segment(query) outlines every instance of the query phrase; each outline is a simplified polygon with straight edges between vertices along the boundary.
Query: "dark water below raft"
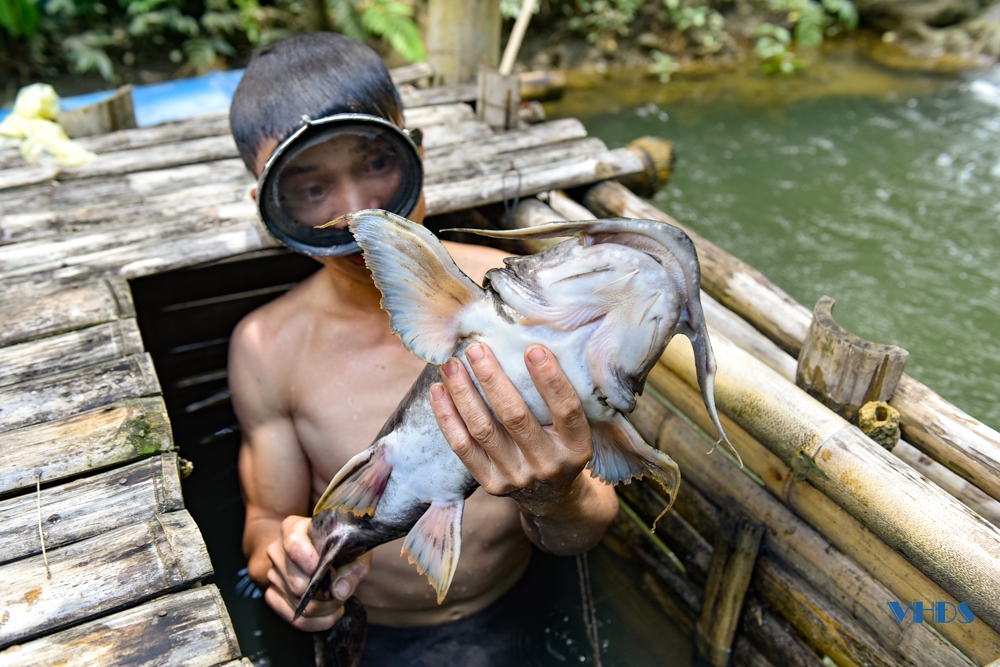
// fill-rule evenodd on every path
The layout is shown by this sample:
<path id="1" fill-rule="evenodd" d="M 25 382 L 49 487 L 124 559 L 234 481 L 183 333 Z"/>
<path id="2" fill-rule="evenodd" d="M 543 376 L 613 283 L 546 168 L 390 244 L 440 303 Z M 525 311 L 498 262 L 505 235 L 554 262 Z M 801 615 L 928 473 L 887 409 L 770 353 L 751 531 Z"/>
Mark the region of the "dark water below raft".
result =
<path id="1" fill-rule="evenodd" d="M 723 76 L 712 81 L 659 84 L 611 84 L 569 96 L 549 113 L 581 117 L 589 132 L 615 148 L 647 133 L 674 141 L 677 158 L 673 180 L 652 200 L 658 207 L 756 268 L 810 309 L 822 294 L 836 298 L 835 319 L 849 330 L 869 340 L 898 345 L 910 351 L 906 371 L 970 414 L 997 429 L 1000 424 L 1000 69 L 961 78 L 902 75 L 847 57 L 836 57 L 770 86 L 756 73 Z"/>

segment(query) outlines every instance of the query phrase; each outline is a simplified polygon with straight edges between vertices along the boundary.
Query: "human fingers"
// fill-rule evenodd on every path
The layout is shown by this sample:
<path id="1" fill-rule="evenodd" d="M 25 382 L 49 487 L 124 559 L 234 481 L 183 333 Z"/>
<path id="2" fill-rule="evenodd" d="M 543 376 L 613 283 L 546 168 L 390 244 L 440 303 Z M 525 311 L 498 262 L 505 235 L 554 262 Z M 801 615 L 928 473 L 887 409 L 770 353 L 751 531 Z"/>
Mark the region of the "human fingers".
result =
<path id="1" fill-rule="evenodd" d="M 444 384 L 436 383 L 430 387 L 431 406 L 439 427 L 451 448 L 459 457 L 479 484 L 485 486 L 491 482 L 493 470 L 489 457 L 478 442 L 473 438 Z"/>
<path id="2" fill-rule="evenodd" d="M 477 342 L 467 347 L 466 354 L 471 367 L 497 419 L 503 426 L 506 432 L 521 449 L 527 459 L 546 452 L 535 451 L 544 434 L 541 426 L 513 384 L 507 376 L 496 357 L 488 347 Z"/>
<path id="3" fill-rule="evenodd" d="M 564 446 L 586 458 L 585 463 L 589 460 L 593 448 L 591 429 L 578 394 L 550 351 L 540 345 L 533 345 L 526 350 L 525 357 L 526 366 L 538 392 L 550 410 L 553 422 L 551 428 L 557 435 L 559 440 Z"/>
<path id="4" fill-rule="evenodd" d="M 299 516 L 288 516 L 282 522 L 282 546 L 289 559 L 308 580 L 319 565 L 319 555 L 309 535 L 309 529 L 311 525 L 311 518 Z"/>
<path id="5" fill-rule="evenodd" d="M 452 358 L 442 368 L 442 379 L 449 394 L 470 435 L 485 452 L 494 466 L 505 468 L 515 468 L 519 465 L 520 454 L 502 425 L 498 422 L 480 394 L 466 368 L 458 359 Z M 484 350 L 483 345 L 475 344 L 469 347 Z"/>
<path id="6" fill-rule="evenodd" d="M 285 601 L 285 605 L 290 612 L 286 620 L 290 621 L 301 600 L 301 596 L 291 589 L 286 579 L 277 568 L 272 568 L 267 572 L 268 589 Z M 316 618 L 332 615 L 343 603 L 329 597 L 328 593 L 324 590 L 312 598 L 304 609 L 302 616 Z M 280 609 L 274 608 L 280 612 L 285 608 Z"/>
<path id="7" fill-rule="evenodd" d="M 370 571 L 372 552 L 367 552 L 357 559 L 337 569 L 333 574 L 332 578 L 331 593 L 338 602 L 342 603 L 354 594 L 355 590 L 367 577 Z"/>
<path id="8" fill-rule="evenodd" d="M 301 631 L 316 632 L 326 630 L 330 628 L 340 619 L 344 612 L 342 602 L 327 601 L 328 608 L 313 607 L 312 600 L 301 617 L 293 620 L 294 614 L 294 607 L 288 599 L 272 586 L 265 591 L 265 600 L 272 609 L 284 620 Z"/>

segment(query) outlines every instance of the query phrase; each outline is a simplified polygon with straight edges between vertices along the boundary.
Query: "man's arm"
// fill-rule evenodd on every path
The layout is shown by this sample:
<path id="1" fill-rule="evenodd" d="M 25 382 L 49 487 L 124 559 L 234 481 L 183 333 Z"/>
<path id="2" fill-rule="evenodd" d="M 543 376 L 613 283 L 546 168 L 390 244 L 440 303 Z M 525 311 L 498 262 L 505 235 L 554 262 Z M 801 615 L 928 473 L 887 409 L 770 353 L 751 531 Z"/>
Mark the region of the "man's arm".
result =
<path id="1" fill-rule="evenodd" d="M 454 358 L 442 367 L 443 383 L 431 387 L 431 401 L 438 423 L 452 447 L 486 491 L 494 495 L 509 495 L 519 503 L 525 532 L 537 546 L 560 555 L 576 554 L 595 546 L 619 510 L 613 487 L 591 477 L 585 467 L 593 455 L 591 430 L 578 396 L 552 354 L 539 344 L 528 348 L 524 360 L 538 391 L 552 412 L 553 425 L 544 427 L 539 425 L 487 346 L 473 344 L 465 354 L 497 417 L 492 415 L 463 365 Z"/>
<path id="2" fill-rule="evenodd" d="M 282 376 L 272 369 L 286 369 L 288 360 L 280 359 L 281 347 L 268 344 L 262 323 L 252 315 L 237 326 L 231 341 L 229 367 L 230 388 L 234 407 L 240 423 L 242 440 L 239 458 L 239 471 L 246 509 L 243 549 L 248 558 L 248 570 L 252 580 L 266 589 L 265 600 L 281 616 L 291 623 L 294 611 L 320 559 L 308 536 L 311 468 L 297 437 L 287 401 L 281 389 L 284 385 Z M 313 599 L 293 625 L 301 630 L 318 631 L 331 627 L 341 617 L 343 603 L 367 575 L 370 556 L 344 566 L 334 576 L 333 599 Z"/>

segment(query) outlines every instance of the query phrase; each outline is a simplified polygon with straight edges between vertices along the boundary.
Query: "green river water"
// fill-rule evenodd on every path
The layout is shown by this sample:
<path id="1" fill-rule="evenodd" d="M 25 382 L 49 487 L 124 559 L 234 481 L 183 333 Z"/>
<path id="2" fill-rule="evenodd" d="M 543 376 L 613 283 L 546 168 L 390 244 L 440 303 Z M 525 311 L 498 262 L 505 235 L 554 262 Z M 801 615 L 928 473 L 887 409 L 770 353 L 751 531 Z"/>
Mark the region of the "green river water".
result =
<path id="1" fill-rule="evenodd" d="M 833 56 L 779 82 L 751 72 L 727 74 L 700 81 L 674 81 L 664 84 L 634 79 L 602 84 L 598 89 L 574 90 L 549 110 L 551 117 L 575 116 L 613 148 L 645 134 L 673 140 L 677 157 L 673 178 L 652 200 L 658 207 L 765 274 L 794 298 L 811 308 L 822 294 L 836 298 L 835 320 L 866 340 L 899 345 L 910 352 L 906 371 L 973 416 L 1000 429 L 1000 156 L 1000 69 L 958 76 L 896 74 L 849 54 Z"/>

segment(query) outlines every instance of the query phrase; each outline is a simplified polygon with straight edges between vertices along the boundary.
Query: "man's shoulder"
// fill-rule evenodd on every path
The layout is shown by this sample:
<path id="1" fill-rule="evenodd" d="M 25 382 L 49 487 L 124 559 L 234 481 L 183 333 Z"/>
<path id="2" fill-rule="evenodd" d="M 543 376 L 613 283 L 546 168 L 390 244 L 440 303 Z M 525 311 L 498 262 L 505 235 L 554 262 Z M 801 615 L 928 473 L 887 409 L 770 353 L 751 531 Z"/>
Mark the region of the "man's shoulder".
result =
<path id="1" fill-rule="evenodd" d="M 477 282 L 481 283 L 485 274 L 489 269 L 503 266 L 503 258 L 512 256 L 508 253 L 487 246 L 444 241 L 444 245 L 461 270 Z"/>
<path id="2" fill-rule="evenodd" d="M 309 332 L 311 322 L 316 318 L 317 312 L 314 303 L 315 297 L 312 293 L 316 287 L 307 279 L 296 287 L 247 314 L 237 325 L 232 335 L 231 344 L 233 352 L 241 357 L 259 357 L 263 360 L 284 357 L 279 351 L 295 349 Z"/>

